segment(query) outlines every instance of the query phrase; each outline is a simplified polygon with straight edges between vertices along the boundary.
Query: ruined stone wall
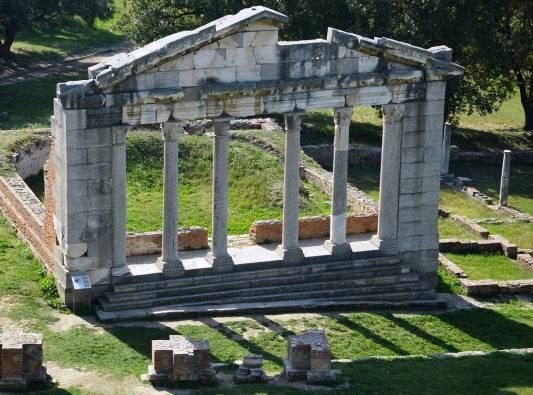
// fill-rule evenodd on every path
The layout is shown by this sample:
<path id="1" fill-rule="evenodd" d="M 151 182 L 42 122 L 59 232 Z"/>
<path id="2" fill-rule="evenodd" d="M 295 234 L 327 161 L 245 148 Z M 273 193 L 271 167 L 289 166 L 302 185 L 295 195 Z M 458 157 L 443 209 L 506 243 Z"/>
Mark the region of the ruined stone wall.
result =
<path id="1" fill-rule="evenodd" d="M 264 220 L 255 222 L 251 225 L 249 233 L 250 239 L 259 244 L 282 241 L 282 221 L 278 220 Z M 330 226 L 330 216 L 322 215 L 324 216 L 307 217 L 299 219 L 299 239 L 324 238 L 329 236 Z M 347 234 L 371 233 L 375 233 L 377 229 L 377 214 L 364 216 L 354 215 L 347 217 Z"/>
<path id="2" fill-rule="evenodd" d="M 44 236 L 44 221 L 45 213 L 43 205 L 20 177 L 0 177 L 0 209 L 9 222 L 11 222 L 18 232 L 28 243 L 30 247 L 39 259 L 45 263 L 51 271 L 55 263 L 53 256 Z"/>
<path id="3" fill-rule="evenodd" d="M 149 232 L 132 234 L 128 234 L 126 241 L 126 256 L 131 256 L 157 254 L 161 253 L 162 243 L 162 231 L 156 231 L 154 232 Z M 178 235 L 178 250 L 194 250 L 209 248 L 208 239 L 208 233 L 206 228 L 198 227 L 190 227 L 180 229 Z"/>

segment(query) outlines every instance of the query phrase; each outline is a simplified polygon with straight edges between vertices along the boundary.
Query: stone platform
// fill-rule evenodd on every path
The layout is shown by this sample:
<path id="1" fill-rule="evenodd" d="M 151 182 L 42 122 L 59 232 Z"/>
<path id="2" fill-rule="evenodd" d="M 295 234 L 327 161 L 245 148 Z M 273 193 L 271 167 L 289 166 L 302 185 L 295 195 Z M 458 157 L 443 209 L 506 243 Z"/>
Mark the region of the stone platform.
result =
<path id="1" fill-rule="evenodd" d="M 129 260 L 130 275 L 114 278 L 113 291 L 100 298 L 97 314 L 101 321 L 113 321 L 137 319 L 194 316 L 210 314 L 261 313 L 277 311 L 298 311 L 324 308 L 329 309 L 340 307 L 368 309 L 412 306 L 426 308 L 435 308 L 441 305 L 435 300 L 434 288 L 419 280 L 421 276 L 395 256 L 383 256 L 370 240 L 371 234 L 351 236 L 350 243 L 353 252 L 349 258 L 337 258 L 323 247 L 324 239 L 315 239 L 300 241 L 305 259 L 301 262 L 292 264 L 282 260 L 275 252 L 276 245 L 247 246 L 242 248 L 229 248 L 235 264 L 231 273 L 217 273 L 205 259 L 205 252 L 195 251 L 179 253 L 185 269 L 184 276 L 169 278 L 155 264 L 155 256 L 134 257 Z"/>

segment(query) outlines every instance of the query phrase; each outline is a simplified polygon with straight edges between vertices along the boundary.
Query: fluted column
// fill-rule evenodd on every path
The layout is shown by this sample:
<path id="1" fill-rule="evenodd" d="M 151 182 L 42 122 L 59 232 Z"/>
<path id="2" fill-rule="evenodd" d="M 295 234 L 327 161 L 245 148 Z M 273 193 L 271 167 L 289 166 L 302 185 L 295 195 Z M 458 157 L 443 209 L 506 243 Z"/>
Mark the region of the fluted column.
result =
<path id="1" fill-rule="evenodd" d="M 298 238 L 299 216 L 299 167 L 300 137 L 301 119 L 303 112 L 285 114 L 285 153 L 284 176 L 283 226 L 282 227 L 282 243 L 277 249 L 278 254 L 287 262 L 299 262 L 303 260 L 304 256 L 302 251 L 299 246 Z"/>
<path id="2" fill-rule="evenodd" d="M 178 275 L 182 274 L 184 270 L 181 262 L 178 258 L 178 247 L 177 243 L 178 229 L 178 143 L 179 135 L 183 128 L 183 122 L 168 122 L 161 125 L 164 143 L 164 186 L 163 219 L 162 254 L 157 262 L 158 266 L 165 274 L 174 275 Z"/>
<path id="3" fill-rule="evenodd" d="M 212 194 L 212 247 L 207 259 L 217 271 L 231 271 L 233 268 L 233 261 L 227 250 L 228 204 L 228 151 L 230 118 L 213 119 L 214 138 L 213 151 L 213 171 Z"/>
<path id="4" fill-rule="evenodd" d="M 112 181 L 113 217 L 113 231 L 112 276 L 121 276 L 130 273 L 126 261 L 126 143 L 126 128 L 122 126 L 112 128 L 113 140 Z"/>
<path id="5" fill-rule="evenodd" d="M 334 148 L 333 173 L 332 208 L 330 222 L 330 239 L 325 242 L 324 247 L 334 255 L 349 257 L 352 252 L 351 247 L 346 238 L 347 189 L 348 171 L 349 130 L 352 114 L 352 107 L 345 107 L 343 108 L 337 108 L 333 110 L 335 125 Z"/>
<path id="6" fill-rule="evenodd" d="M 384 254 L 396 254 L 398 251 L 398 227 L 399 205 L 400 179 L 402 123 L 404 112 L 404 105 L 389 104 L 383 106 L 383 118 L 384 120 L 382 142 L 379 199 L 378 231 L 373 240 Z"/>

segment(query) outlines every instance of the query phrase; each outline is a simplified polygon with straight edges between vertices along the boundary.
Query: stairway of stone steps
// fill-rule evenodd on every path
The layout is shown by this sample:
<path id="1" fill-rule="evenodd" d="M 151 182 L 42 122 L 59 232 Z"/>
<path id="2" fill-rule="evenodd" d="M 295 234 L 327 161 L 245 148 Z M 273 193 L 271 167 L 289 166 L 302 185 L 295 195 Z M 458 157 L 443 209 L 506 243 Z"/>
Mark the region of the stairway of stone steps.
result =
<path id="1" fill-rule="evenodd" d="M 277 267 L 266 269 L 246 270 L 240 269 L 230 273 L 164 278 L 160 274 L 141 276 L 125 276 L 116 281 L 111 292 L 107 293 L 99 299 L 99 316 L 104 317 L 114 312 L 131 311 L 146 311 L 145 315 L 150 316 L 149 310 L 160 307 L 166 307 L 180 311 L 184 309 L 200 309 L 204 306 L 222 306 L 251 303 L 271 303 L 318 300 L 323 301 L 333 300 L 344 301 L 391 301 L 432 299 L 433 290 L 420 282 L 418 273 L 413 272 L 396 257 L 380 257 L 364 259 Z"/>

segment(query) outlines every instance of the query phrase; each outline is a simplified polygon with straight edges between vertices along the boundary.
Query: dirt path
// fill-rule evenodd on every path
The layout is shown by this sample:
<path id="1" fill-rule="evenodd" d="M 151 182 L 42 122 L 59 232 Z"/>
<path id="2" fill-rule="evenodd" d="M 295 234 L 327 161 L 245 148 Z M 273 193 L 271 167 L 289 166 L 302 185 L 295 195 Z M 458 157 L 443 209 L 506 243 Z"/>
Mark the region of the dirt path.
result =
<path id="1" fill-rule="evenodd" d="M 118 53 L 131 51 L 133 47 L 132 43 L 128 41 L 123 41 L 113 46 L 104 48 L 96 48 L 80 53 L 72 54 L 68 54 L 62 57 L 51 60 L 43 60 L 34 62 L 31 65 L 15 67 L 7 67 L 0 71 L 0 86 L 10 85 L 30 80 L 45 78 L 57 75 L 67 76 L 70 75 L 75 76 L 89 67 L 100 62 L 106 58 Z"/>

